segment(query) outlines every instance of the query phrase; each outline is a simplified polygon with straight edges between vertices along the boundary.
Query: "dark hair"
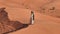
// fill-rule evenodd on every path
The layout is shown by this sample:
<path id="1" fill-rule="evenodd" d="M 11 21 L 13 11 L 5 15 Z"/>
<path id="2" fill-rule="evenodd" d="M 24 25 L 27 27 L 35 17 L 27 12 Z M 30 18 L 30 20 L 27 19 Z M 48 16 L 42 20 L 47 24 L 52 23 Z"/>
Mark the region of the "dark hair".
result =
<path id="1" fill-rule="evenodd" d="M 32 10 L 31 13 L 34 13 Z"/>

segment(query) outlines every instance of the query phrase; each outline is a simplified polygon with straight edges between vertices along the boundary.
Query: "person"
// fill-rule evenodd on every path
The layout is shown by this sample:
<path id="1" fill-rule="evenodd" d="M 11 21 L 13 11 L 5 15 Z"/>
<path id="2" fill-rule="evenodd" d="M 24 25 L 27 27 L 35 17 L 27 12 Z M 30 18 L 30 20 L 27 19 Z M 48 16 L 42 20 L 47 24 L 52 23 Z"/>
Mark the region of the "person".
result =
<path id="1" fill-rule="evenodd" d="M 30 23 L 30 24 L 34 24 L 34 13 L 35 12 L 31 11 Z"/>

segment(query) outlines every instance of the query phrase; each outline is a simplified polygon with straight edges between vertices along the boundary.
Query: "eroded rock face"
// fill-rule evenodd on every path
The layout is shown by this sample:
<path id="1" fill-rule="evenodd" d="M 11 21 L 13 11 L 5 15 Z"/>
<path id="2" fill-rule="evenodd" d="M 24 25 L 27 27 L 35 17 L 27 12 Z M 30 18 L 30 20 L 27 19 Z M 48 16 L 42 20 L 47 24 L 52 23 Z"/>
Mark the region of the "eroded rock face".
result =
<path id="1" fill-rule="evenodd" d="M 21 22 L 17 21 L 12 21 L 8 18 L 8 14 L 4 9 L 6 8 L 0 8 L 0 34 L 5 34 L 11 32 L 24 28 L 28 26 L 28 24 L 22 24 Z"/>

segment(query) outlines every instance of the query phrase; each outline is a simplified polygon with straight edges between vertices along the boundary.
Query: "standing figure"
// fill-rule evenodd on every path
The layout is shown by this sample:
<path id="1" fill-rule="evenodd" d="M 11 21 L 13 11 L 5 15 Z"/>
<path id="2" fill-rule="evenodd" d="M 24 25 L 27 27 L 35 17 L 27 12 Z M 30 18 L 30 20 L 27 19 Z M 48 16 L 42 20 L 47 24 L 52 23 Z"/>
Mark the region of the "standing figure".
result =
<path id="1" fill-rule="evenodd" d="M 35 12 L 31 11 L 30 23 L 30 24 L 34 24 L 34 13 Z"/>

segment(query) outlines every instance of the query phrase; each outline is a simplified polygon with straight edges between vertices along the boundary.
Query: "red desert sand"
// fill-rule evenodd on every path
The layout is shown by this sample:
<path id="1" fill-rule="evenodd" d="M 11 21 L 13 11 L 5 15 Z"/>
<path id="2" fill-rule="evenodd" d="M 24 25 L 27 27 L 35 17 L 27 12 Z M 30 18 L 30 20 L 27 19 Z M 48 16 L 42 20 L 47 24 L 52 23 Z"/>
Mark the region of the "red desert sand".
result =
<path id="1" fill-rule="evenodd" d="M 5 7 L 7 9 L 5 9 L 8 14 L 10 20 L 15 21 L 17 21 L 27 24 L 31 21 L 30 20 L 31 11 L 34 11 L 35 16 L 35 20 L 33 25 L 31 25 L 26 28 L 13 32 L 9 33 L 10 34 L 60 34 L 60 0 L 0 0 L 0 8 Z"/>

